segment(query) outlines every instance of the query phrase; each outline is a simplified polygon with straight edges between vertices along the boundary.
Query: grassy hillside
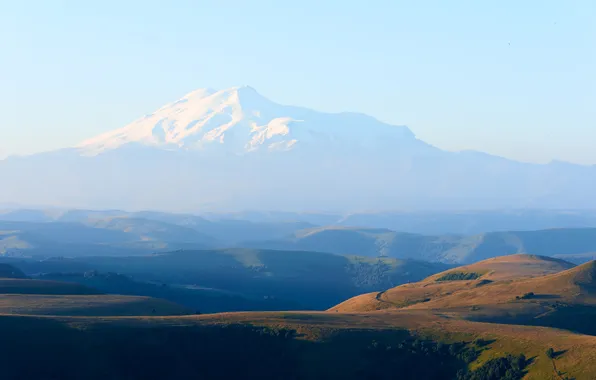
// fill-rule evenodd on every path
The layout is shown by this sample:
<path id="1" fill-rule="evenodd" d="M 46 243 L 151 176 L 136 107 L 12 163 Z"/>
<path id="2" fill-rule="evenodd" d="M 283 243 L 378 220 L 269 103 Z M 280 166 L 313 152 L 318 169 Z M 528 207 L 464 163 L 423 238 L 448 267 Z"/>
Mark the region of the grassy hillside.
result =
<path id="1" fill-rule="evenodd" d="M 401 286 L 386 292 L 372 293 L 375 301 L 393 306 L 370 312 L 335 308 L 327 312 L 285 312 L 229 313 L 182 316 L 186 310 L 168 302 L 144 297 L 86 295 L 0 294 L 0 314 L 19 314 L 15 316 L 0 316 L 0 355 L 9 365 L 4 367 L 3 378 L 80 378 L 82 372 L 89 379 L 112 378 L 142 379 L 151 378 L 285 378 L 304 379 L 343 378 L 347 379 L 376 378 L 485 380 L 490 373 L 508 373 L 509 379 L 592 379 L 596 369 L 596 337 L 563 330 L 537 326 L 521 326 L 506 318 L 534 313 L 533 319 L 543 319 L 545 305 L 559 303 L 569 307 L 596 305 L 596 262 L 576 267 L 564 261 L 531 255 L 514 255 L 448 270 L 431 276 L 420 282 Z M 231 250 L 219 253 L 251 265 L 264 264 L 271 252 Z M 398 304 L 401 293 L 414 293 L 422 289 L 428 299 L 419 303 Z M 576 318 L 589 325 L 576 310 L 549 320 L 558 323 Z M 291 255 L 287 265 L 308 268 L 297 258 Z M 468 273 L 478 273 L 478 278 L 465 281 L 457 278 Z M 41 286 L 45 281 L 13 279 L 4 281 L 26 281 Z M 152 257 L 162 267 L 166 262 L 159 255 Z M 30 366 L 31 357 L 36 359 L 36 366 Z M 184 251 L 171 256 L 191 254 Z M 571 328 L 556 323 L 555 327 Z"/>
<path id="2" fill-rule="evenodd" d="M 431 300 L 425 305 L 415 305 L 411 308 L 419 308 L 423 307 L 448 311 L 453 310 L 464 318 L 472 320 L 556 327 L 587 334 L 596 335 L 596 328 L 593 323 L 596 313 L 596 262 L 590 262 L 580 266 L 555 274 L 527 279 L 497 282 L 475 290 L 468 289 L 456 292 L 444 298 Z"/>
<path id="3" fill-rule="evenodd" d="M 463 266 L 439 273 L 430 277 L 426 281 L 436 281 L 447 274 L 454 273 L 477 273 L 482 280 L 489 280 L 491 281 L 516 279 L 530 277 L 536 277 L 561 272 L 576 266 L 572 263 L 559 259 L 543 256 L 523 254 L 515 254 L 511 255 L 492 258 L 477 262 L 473 264 Z"/>
<path id="4" fill-rule="evenodd" d="M 47 315 L 96 316 L 127 316 L 150 315 L 181 315 L 190 313 L 189 309 L 165 300 L 147 297 L 136 297 L 116 295 L 105 295 L 96 289 L 75 283 L 19 278 L 0 278 L 0 314 Z"/>
<path id="5" fill-rule="evenodd" d="M 411 352 L 408 348 L 418 344 L 407 331 L 397 329 L 382 331 L 337 331 L 324 341 L 297 338 L 295 330 L 236 324 L 220 324 L 192 319 L 160 319 L 152 318 L 117 320 L 104 318 L 100 321 L 89 319 L 44 319 L 0 317 L 0 328 L 4 338 L 0 344 L 0 355 L 9 365 L 3 371 L 3 379 L 28 378 L 45 378 L 76 379 L 83 375 L 87 379 L 223 379 L 246 378 L 281 379 L 313 379 L 332 378 L 355 379 L 377 375 L 377 378 L 394 378 L 396 370 L 407 378 L 450 379 L 465 365 L 456 355 L 467 350 L 459 347 L 451 352 L 446 344 L 440 351 L 428 356 L 421 352 Z M 395 348 L 389 352 L 385 350 L 386 342 L 395 343 Z M 27 363 L 31 357 L 36 359 L 35 367 Z M 26 341 L 20 338 L 25 334 L 32 337 Z M 384 344 L 381 349 L 376 340 Z M 383 359 L 378 353 L 386 353 Z"/>
<path id="6" fill-rule="evenodd" d="M 198 289 L 206 289 L 225 294 L 231 293 L 246 299 L 253 300 L 287 309 L 291 308 L 323 310 L 345 299 L 366 291 L 379 290 L 419 280 L 449 267 L 443 264 L 385 258 L 380 259 L 349 256 L 345 257 L 327 253 L 246 249 L 226 249 L 222 250 L 183 251 L 145 256 L 117 257 L 98 257 L 63 259 L 53 259 L 41 261 L 18 259 L 4 259 L 30 274 L 47 273 L 79 273 L 93 270 L 131 275 L 139 282 L 167 283 L 171 287 L 184 287 Z M 209 309 L 215 311 L 223 311 L 228 309 Z"/>
<path id="7" fill-rule="evenodd" d="M 354 314 L 330 313 L 311 314 L 305 313 L 247 313 L 204 316 L 198 319 L 204 323 L 239 323 L 289 329 L 295 330 L 305 338 L 324 342 L 337 331 L 377 331 L 380 335 L 394 329 L 405 330 L 419 339 L 425 339 L 446 344 L 457 342 L 463 342 L 478 349 L 478 356 L 468 364 L 471 370 L 480 368 L 490 360 L 510 354 L 523 354 L 532 361 L 526 369 L 527 373 L 525 379 L 558 379 L 556 371 L 571 379 L 591 379 L 596 370 L 596 366 L 593 360 L 596 356 L 596 337 L 549 328 L 473 322 L 450 317 L 437 313 L 420 310 L 397 310 L 399 311 Z M 552 347 L 557 356 L 554 360 L 547 357 L 546 350 Z M 390 372 L 384 376 L 395 376 L 396 372 Z M 385 342 L 383 349 L 393 344 Z M 434 362 L 430 361 L 426 364 L 432 366 Z M 557 371 L 552 368 L 555 364 Z"/>
<path id="8" fill-rule="evenodd" d="M 487 289 L 492 288 L 499 283 L 511 284 L 513 280 L 518 281 L 527 278 L 540 278 L 545 275 L 558 273 L 573 267 L 573 264 L 561 260 L 545 257 L 521 254 L 489 259 L 478 263 L 452 269 L 431 276 L 419 282 L 402 285 L 382 292 L 377 292 L 361 295 L 348 300 L 331 309 L 332 311 L 351 312 L 413 307 L 417 305 L 424 308 L 428 307 L 438 300 L 449 299 L 458 294 L 470 294 L 466 291 L 485 297 L 483 303 L 494 303 L 494 299 L 482 293 Z M 515 298 L 516 293 L 509 294 L 509 299 Z M 466 306 L 476 305 L 472 300 Z M 474 279 L 468 279 L 472 273 Z"/>
<path id="9" fill-rule="evenodd" d="M 348 300 L 330 309 L 331 312 L 356 312 L 380 310 L 426 310 L 469 320 L 497 323 L 517 324 L 556 327 L 587 334 L 596 335 L 596 329 L 592 322 L 596 315 L 596 262 L 591 262 L 569 269 L 570 264 L 558 260 L 524 255 L 517 255 L 512 258 L 508 257 L 488 260 L 477 264 L 458 268 L 432 276 L 420 282 L 396 287 L 383 292 L 368 293 Z M 477 279 L 458 279 L 471 273 L 479 274 Z"/>
<path id="10" fill-rule="evenodd" d="M 4 378 L 76 378 L 83 373 L 90 379 L 113 378 L 143 379 L 164 378 L 282 378 L 305 379 L 339 378 L 348 379 L 372 378 L 385 379 L 466 379 L 465 374 L 479 373 L 494 361 L 512 355 L 523 361 L 519 379 L 557 379 L 558 373 L 577 380 L 591 379 L 596 370 L 596 338 L 547 328 L 503 325 L 464 321 L 413 311 L 399 311 L 391 313 L 353 314 L 331 313 L 241 313 L 185 317 L 99 318 L 61 318 L 0 317 L 0 328 L 4 338 L 0 344 L 0 353 L 3 359 L 12 364 L 3 371 Z M 546 354 L 548 348 L 553 348 L 555 358 L 551 359 Z M 30 358 L 36 358 L 36 366 L 28 365 Z M 29 340 L 17 339 L 27 333 Z"/>
<path id="11" fill-rule="evenodd" d="M 239 293 L 189 285 L 175 285 L 137 281 L 131 276 L 113 273 L 100 273 L 96 271 L 89 272 L 57 273 L 48 273 L 40 275 L 36 278 L 76 283 L 97 289 L 104 293 L 125 295 L 148 296 L 167 300 L 184 306 L 195 312 L 206 313 L 238 311 L 253 311 L 286 310 L 299 308 L 299 304 L 273 298 L 248 298 Z"/>

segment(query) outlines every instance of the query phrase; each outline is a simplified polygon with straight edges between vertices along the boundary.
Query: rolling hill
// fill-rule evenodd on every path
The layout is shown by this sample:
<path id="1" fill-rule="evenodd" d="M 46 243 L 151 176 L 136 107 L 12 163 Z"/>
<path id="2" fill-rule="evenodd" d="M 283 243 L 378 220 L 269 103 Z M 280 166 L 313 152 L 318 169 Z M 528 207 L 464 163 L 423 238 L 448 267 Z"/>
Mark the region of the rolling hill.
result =
<path id="1" fill-rule="evenodd" d="M 229 215 L 222 219 L 209 219 L 187 214 L 172 214 L 156 212 L 93 211 L 77 210 L 14 210 L 0 215 L 0 255 L 50 257 L 103 256 L 127 256 L 178 250 L 198 250 L 233 247 L 291 251 L 312 251 L 348 255 L 409 259 L 456 264 L 471 263 L 488 258 L 509 254 L 526 253 L 557 257 L 580 263 L 596 258 L 596 228 L 565 228 L 530 231 L 491 232 L 474 235 L 425 235 L 393 231 L 385 228 L 369 228 L 334 225 L 315 227 L 306 222 L 288 220 L 284 222 L 236 220 Z"/>
<path id="2" fill-rule="evenodd" d="M 412 305 L 411 309 L 426 308 L 448 312 L 452 311 L 469 320 L 556 327 L 592 335 L 596 335 L 596 329 L 592 322 L 596 316 L 596 262 L 592 261 L 562 272 L 533 278 L 510 281 L 499 281 L 474 289 L 462 289 L 444 297 L 432 299 L 423 305 Z"/>
<path id="3" fill-rule="evenodd" d="M 181 251 L 140 256 L 59 258 L 40 260 L 16 258 L 0 258 L 0 261 L 11 263 L 31 275 L 43 273 L 81 273 L 89 271 L 110 272 L 130 275 L 138 282 L 149 282 L 190 289 L 201 289 L 212 294 L 234 295 L 259 302 L 251 304 L 271 304 L 286 309 L 291 308 L 323 310 L 345 299 L 366 291 L 381 290 L 400 284 L 419 280 L 450 267 L 445 264 L 387 258 L 370 258 L 358 256 L 341 256 L 328 253 L 247 249 L 223 249 L 219 250 Z"/>
<path id="4" fill-rule="evenodd" d="M 372 257 L 382 256 L 400 258 L 412 258 L 430 261 L 440 261 L 445 251 L 458 247 L 462 238 L 458 236 L 429 236 L 391 231 L 386 229 L 333 226 L 325 226 L 297 231 L 291 236 L 276 241 L 254 242 L 246 242 L 242 245 L 267 249 L 290 250 L 305 250 L 343 254 L 351 254 Z"/>
<path id="5" fill-rule="evenodd" d="M 167 300 L 183 306 L 198 313 L 207 313 L 241 311 L 263 311 L 286 310 L 299 308 L 299 304 L 273 298 L 249 298 L 240 293 L 192 285 L 158 283 L 143 281 L 138 281 L 132 276 L 114 273 L 102 273 L 95 271 L 69 272 L 45 273 L 38 275 L 37 279 L 51 280 L 74 283 L 88 286 L 108 294 L 143 296 Z"/>
<path id="6" fill-rule="evenodd" d="M 161 299 L 146 297 L 140 297 L 102 294 L 99 290 L 77 283 L 31 279 L 26 278 L 22 272 L 11 265 L 0 263 L 0 314 L 35 315 L 48 315 L 95 316 L 127 316 L 150 315 L 181 315 L 190 313 L 189 309 Z"/>
<path id="7" fill-rule="evenodd" d="M 596 211 L 583 208 L 575 209 L 551 209 L 525 208 L 476 211 L 465 210 L 447 211 L 377 211 L 344 213 L 260 211 L 232 212 L 210 212 L 201 214 L 211 220 L 229 219 L 265 223 L 281 223 L 289 220 L 306 222 L 316 226 L 331 226 L 354 227 L 373 229 L 386 229 L 414 234 L 431 235 L 475 235 L 490 232 L 523 231 L 530 231 L 560 228 L 596 228 Z"/>
<path id="8" fill-rule="evenodd" d="M 510 282 L 511 280 L 557 273 L 573 267 L 574 265 L 564 261 L 551 258 L 529 255 L 512 255 L 482 261 L 478 263 L 452 269 L 429 277 L 419 282 L 402 285 L 385 291 L 365 294 L 350 299 L 330 309 L 329 311 L 352 312 L 404 308 L 418 304 L 430 305 L 431 301 L 449 297 L 455 293 L 463 292 L 469 290 L 479 292 L 495 282 L 500 281 Z M 493 302 L 491 298 L 486 298 L 487 303 Z"/>
<path id="9" fill-rule="evenodd" d="M 575 267 L 569 263 L 551 258 L 522 255 L 516 255 L 507 257 L 492 259 L 471 265 L 457 268 L 437 274 L 417 283 L 402 285 L 383 292 L 365 294 L 348 300 L 330 309 L 330 312 L 356 312 L 380 310 L 425 310 L 474 321 L 556 327 L 592 335 L 596 335 L 596 329 L 590 321 L 596 317 L 596 262 L 592 261 Z"/>
<path id="10" fill-rule="evenodd" d="M 256 242 L 247 242 L 243 245 L 258 248 L 286 250 L 310 250 L 340 254 L 355 254 L 373 257 L 382 256 L 402 259 L 406 258 L 437 262 L 435 261 L 458 264 L 471 263 L 489 258 L 511 254 L 527 253 L 545 256 L 556 256 L 563 259 L 568 256 L 575 261 L 590 260 L 596 251 L 596 228 L 572 228 L 529 231 L 493 232 L 469 236 L 451 235 L 430 236 L 398 232 L 384 229 L 328 226 L 298 231 L 286 238 L 272 241 Z"/>
<path id="11" fill-rule="evenodd" d="M 35 294 L 58 295 L 96 295 L 101 293 L 95 289 L 82 285 L 63 282 L 36 280 L 30 279 L 19 269 L 13 265 L 5 263 L 0 263 L 0 294 Z"/>
<path id="12" fill-rule="evenodd" d="M 14 210 L 0 213 L 0 254 L 35 256 L 46 256 L 129 255 L 185 249 L 203 249 L 230 246 L 247 239 L 277 239 L 312 225 L 304 222 L 294 221 L 274 223 L 262 223 L 233 220 L 224 220 L 210 221 L 197 216 L 185 214 L 171 214 L 155 212 L 144 212 L 132 213 L 121 211 L 49 210 L 45 211 L 27 210 Z"/>
<path id="13" fill-rule="evenodd" d="M 134 378 L 192 377 L 206 378 L 253 377 L 311 379 L 335 377 L 356 379 L 371 375 L 378 378 L 479 379 L 495 379 L 486 375 L 507 372 L 510 379 L 591 379 L 596 370 L 596 337 L 548 327 L 524 326 L 496 321 L 476 320 L 467 313 L 474 291 L 485 292 L 480 311 L 489 306 L 512 305 L 522 306 L 554 301 L 546 295 L 557 295 L 562 300 L 586 306 L 594 304 L 592 297 L 596 272 L 596 264 L 591 263 L 576 267 L 562 260 L 528 255 L 515 255 L 485 261 L 436 274 L 418 283 L 404 285 L 395 289 L 446 287 L 424 303 L 396 306 L 372 312 L 363 311 L 293 312 L 227 313 L 192 316 L 160 316 L 154 304 L 129 304 L 126 300 L 105 298 L 98 302 L 90 298 L 103 296 L 46 296 L 19 301 L 18 316 L 0 315 L 0 329 L 4 338 L 0 344 L 0 355 L 12 364 L 4 369 L 4 378 L 73 378 L 86 370 L 90 379 L 129 377 Z M 514 293 L 533 289 L 535 298 L 514 299 Z M 10 303 L 11 296 L 5 295 L 0 301 L 0 311 L 9 313 Z M 38 366 L 27 365 L 26 357 L 40 357 Z M 454 279 L 475 272 L 479 277 L 472 280 Z M 108 310 L 120 312 L 122 316 L 110 316 Z M 28 333 L 29 340 L 16 339 Z M 155 307 L 155 313 L 146 311 L 148 307 Z M 127 316 L 142 312 L 144 316 Z"/>
<path id="14" fill-rule="evenodd" d="M 0 221 L 0 253 L 5 254 L 33 256 L 71 256 L 140 254 L 152 252 L 186 248 L 201 249 L 217 245 L 217 240 L 190 228 L 147 219 L 133 218 L 110 217 L 110 218 L 87 220 L 84 224 L 80 222 L 28 222 Z"/>

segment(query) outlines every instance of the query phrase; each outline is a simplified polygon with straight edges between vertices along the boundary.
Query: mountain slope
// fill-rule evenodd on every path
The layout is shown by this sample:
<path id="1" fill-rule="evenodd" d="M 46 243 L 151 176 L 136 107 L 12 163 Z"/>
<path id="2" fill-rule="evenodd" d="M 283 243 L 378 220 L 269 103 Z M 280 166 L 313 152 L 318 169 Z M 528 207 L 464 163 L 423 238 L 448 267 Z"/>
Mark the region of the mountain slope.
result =
<path id="1" fill-rule="evenodd" d="M 592 261 L 573 268 L 556 273 L 529 278 L 518 279 L 514 281 L 495 281 L 495 283 L 479 287 L 475 290 L 467 290 L 463 289 L 440 299 L 432 299 L 423 307 L 436 308 L 445 308 L 478 305 L 484 305 L 505 304 L 514 307 L 515 301 L 531 303 L 538 305 L 544 300 L 546 304 L 555 302 L 568 304 L 580 304 L 584 306 L 596 306 L 596 262 Z M 412 307 L 419 308 L 420 304 Z"/>
<path id="2" fill-rule="evenodd" d="M 299 146 L 346 149 L 348 145 L 359 144 L 363 146 L 382 143 L 383 138 L 403 138 L 415 141 L 414 135 L 405 127 L 390 127 L 364 115 L 352 114 L 329 115 L 302 108 L 283 106 L 272 102 L 263 97 L 250 87 L 245 86 L 219 91 L 201 89 L 191 92 L 176 102 L 169 104 L 121 129 L 102 135 L 82 143 L 77 148 L 84 154 L 94 155 L 129 144 L 134 143 L 168 149 L 197 149 L 201 150 L 217 148 L 223 149 L 227 152 L 239 154 L 261 150 L 268 151 L 284 151 L 294 149 Z"/>
<path id="3" fill-rule="evenodd" d="M 269 249 L 292 250 L 304 250 L 326 252 L 338 254 L 349 254 L 372 257 L 391 257 L 403 259 L 414 259 L 432 261 L 451 261 L 443 259 L 450 249 L 455 249 L 460 246 L 463 238 L 458 236 L 428 236 L 416 234 L 404 233 L 378 228 L 366 228 L 331 226 L 325 226 L 296 231 L 293 235 L 277 240 L 260 242 L 256 241 L 245 242 L 241 245 Z"/>
<path id="4" fill-rule="evenodd" d="M 554 327 L 596 336 L 596 330 L 593 321 L 596 316 L 596 262 L 590 262 L 568 269 L 571 264 L 549 258 L 521 255 L 516 255 L 513 259 L 508 257 L 489 260 L 473 265 L 457 268 L 429 277 L 421 282 L 399 286 L 380 293 L 371 293 L 352 298 L 330 309 L 331 312 L 366 312 L 380 310 L 388 312 L 399 310 L 408 311 L 422 311 L 452 318 L 501 324 L 512 324 Z"/>
<path id="5" fill-rule="evenodd" d="M 249 87 L 238 87 L 222 91 L 198 90 L 120 129 L 86 141 L 75 147 L 26 157 L 13 157 L 0 161 L 0 203 L 41 204 L 75 207 L 178 210 L 176 211 L 260 209 L 303 210 L 430 209 L 547 208 L 587 208 L 596 206 L 591 190 L 596 187 L 596 167 L 551 163 L 546 165 L 526 164 L 475 152 L 446 152 L 418 140 L 408 128 L 386 124 L 366 115 L 351 113 L 328 114 L 297 107 L 279 105 L 266 99 Z"/>
<path id="6" fill-rule="evenodd" d="M 399 286 L 380 293 L 371 293 L 357 296 L 342 303 L 329 310 L 343 312 L 351 312 L 418 307 L 426 308 L 438 302 L 452 299 L 461 293 L 470 299 L 460 305 L 472 306 L 478 303 L 487 304 L 495 303 L 498 298 L 481 293 L 486 289 L 493 288 L 500 283 L 512 284 L 512 280 L 517 280 L 528 278 L 542 279 L 544 275 L 559 273 L 573 268 L 573 264 L 560 260 L 547 257 L 528 255 L 512 255 L 490 259 L 473 264 L 452 269 L 436 274 L 418 282 Z M 520 292 L 513 292 L 510 288 L 510 293 L 505 293 L 508 301 L 512 299 Z M 482 297 L 471 296 L 475 294 L 482 294 Z"/>

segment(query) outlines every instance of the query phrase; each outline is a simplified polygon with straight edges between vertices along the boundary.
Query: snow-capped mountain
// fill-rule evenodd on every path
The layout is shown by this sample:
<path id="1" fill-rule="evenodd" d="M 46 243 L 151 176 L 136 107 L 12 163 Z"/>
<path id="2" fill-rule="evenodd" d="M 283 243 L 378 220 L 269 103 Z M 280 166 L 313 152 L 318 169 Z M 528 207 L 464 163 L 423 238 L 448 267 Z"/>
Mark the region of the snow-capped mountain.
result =
<path id="1" fill-rule="evenodd" d="M 221 149 L 231 153 L 240 154 L 258 151 L 288 151 L 300 146 L 306 146 L 328 149 L 334 147 L 374 147 L 389 140 L 404 139 L 414 140 L 414 136 L 407 127 L 386 125 L 370 117 L 359 114 L 326 114 L 302 108 L 279 105 L 263 97 L 250 87 L 243 86 L 219 91 L 208 89 L 199 89 L 188 94 L 179 100 L 163 107 L 151 114 L 141 118 L 122 128 L 85 141 L 76 147 L 84 155 L 95 155 L 133 143 L 166 149 L 202 150 Z"/>
<path id="2" fill-rule="evenodd" d="M 277 104 L 265 98 L 249 87 L 237 87 L 225 90 L 197 90 L 122 128 L 88 140 L 75 147 L 26 157 L 12 157 L 0 161 L 0 203 L 9 203 L 86 208 L 155 209 L 173 211 L 237 210 L 321 210 L 338 211 L 407 209 L 412 210 L 522 208 L 595 208 L 596 167 L 556 163 L 542 165 L 521 163 L 478 152 L 448 152 L 429 145 L 415 137 L 407 127 L 390 125 L 359 113 L 324 113 L 302 108 Z"/>

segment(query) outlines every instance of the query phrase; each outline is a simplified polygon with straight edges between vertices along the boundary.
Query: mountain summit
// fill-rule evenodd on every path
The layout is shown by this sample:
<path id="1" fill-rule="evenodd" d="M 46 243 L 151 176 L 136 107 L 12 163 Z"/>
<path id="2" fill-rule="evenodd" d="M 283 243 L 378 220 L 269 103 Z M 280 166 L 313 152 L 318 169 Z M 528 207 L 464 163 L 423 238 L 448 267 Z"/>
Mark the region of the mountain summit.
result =
<path id="1" fill-rule="evenodd" d="M 250 86 L 241 86 L 219 91 L 208 89 L 199 89 L 122 128 L 85 141 L 76 147 L 83 155 L 95 155 L 133 143 L 166 149 L 200 150 L 221 149 L 231 153 L 239 154 L 257 151 L 289 151 L 300 145 L 329 149 L 335 146 L 366 146 L 373 147 L 388 140 L 403 139 L 416 140 L 409 128 L 387 125 L 362 114 L 327 114 L 302 108 L 279 105 L 265 98 Z"/>
<path id="2" fill-rule="evenodd" d="M 236 210 L 325 210 L 343 212 L 371 209 L 380 210 L 420 210 L 522 208 L 594 208 L 596 204 L 592 189 L 596 188 L 596 168 L 556 163 L 542 165 L 521 163 L 478 152 L 447 152 L 432 146 L 418 139 L 407 127 L 390 125 L 369 116 L 357 113 L 325 113 L 299 107 L 281 105 L 267 99 L 250 87 L 244 86 L 223 90 L 199 89 L 122 128 L 88 140 L 75 147 L 26 157 L 13 157 L 0 161 L 0 203 L 86 208 L 155 209 L 171 211 Z"/>

